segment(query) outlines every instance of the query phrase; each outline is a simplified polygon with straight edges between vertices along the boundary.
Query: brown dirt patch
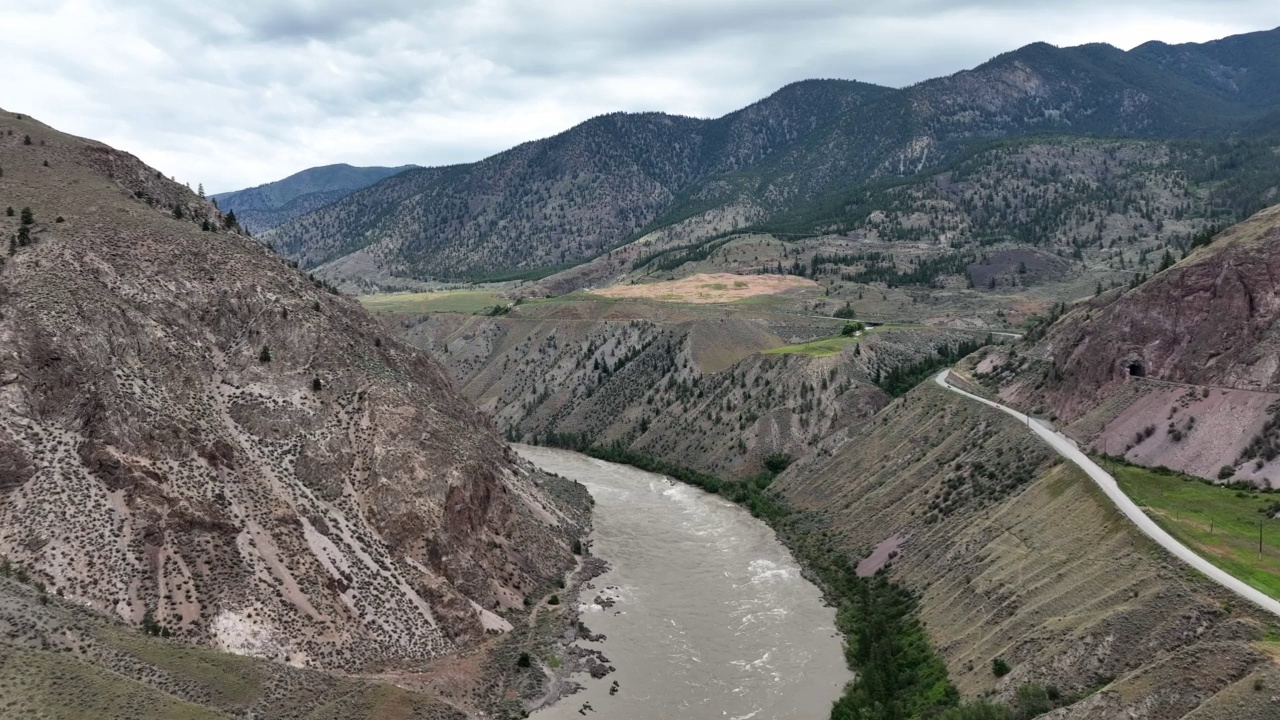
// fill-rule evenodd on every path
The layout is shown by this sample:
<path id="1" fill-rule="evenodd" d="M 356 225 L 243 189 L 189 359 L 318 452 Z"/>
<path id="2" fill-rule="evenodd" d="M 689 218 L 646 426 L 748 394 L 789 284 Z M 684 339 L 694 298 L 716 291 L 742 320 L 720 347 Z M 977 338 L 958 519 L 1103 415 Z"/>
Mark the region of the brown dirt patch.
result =
<path id="1" fill-rule="evenodd" d="M 819 284 L 806 278 L 784 275 L 739 275 L 727 273 L 707 274 L 703 273 L 676 280 L 634 285 L 618 285 L 592 291 L 596 295 L 617 298 L 638 298 L 677 302 L 698 303 L 724 303 L 756 296 L 781 294 L 799 288 L 816 288 Z"/>

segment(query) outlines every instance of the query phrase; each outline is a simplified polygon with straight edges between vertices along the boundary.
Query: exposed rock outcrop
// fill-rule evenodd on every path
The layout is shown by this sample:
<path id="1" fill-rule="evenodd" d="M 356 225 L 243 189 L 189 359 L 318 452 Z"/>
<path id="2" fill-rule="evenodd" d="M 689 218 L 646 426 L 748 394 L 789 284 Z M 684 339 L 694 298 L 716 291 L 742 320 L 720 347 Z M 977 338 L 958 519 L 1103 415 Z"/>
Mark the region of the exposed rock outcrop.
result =
<path id="1" fill-rule="evenodd" d="M 214 206 L 127 154 L 5 112 L 0 122 L 0 204 L 31 208 L 33 218 L 0 215 L 0 236 L 23 236 L 0 272 L 0 554 L 58 593 L 138 623 L 146 617 L 180 638 L 302 665 L 349 669 L 429 657 L 472 644 L 485 635 L 479 610 L 523 612 L 523 598 L 553 585 L 574 562 L 569 546 L 585 525 L 586 493 L 558 479 L 543 477 L 514 456 L 488 420 L 454 389 L 445 371 L 425 354 L 390 337 L 352 300 L 334 294 L 232 227 Z"/>

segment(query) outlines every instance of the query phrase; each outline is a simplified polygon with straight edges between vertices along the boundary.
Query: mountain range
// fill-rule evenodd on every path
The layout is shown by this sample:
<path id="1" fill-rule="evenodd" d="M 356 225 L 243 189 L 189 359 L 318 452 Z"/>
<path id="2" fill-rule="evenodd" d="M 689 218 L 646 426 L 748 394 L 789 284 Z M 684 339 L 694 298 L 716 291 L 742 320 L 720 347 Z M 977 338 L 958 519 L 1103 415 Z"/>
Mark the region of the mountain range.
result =
<path id="1" fill-rule="evenodd" d="M 412 165 L 397 167 L 355 167 L 344 163 L 306 169 L 277 181 L 242 190 L 216 194 L 209 196 L 223 211 L 235 213 L 241 225 L 252 232 L 268 230 L 340 199 L 359 189 L 369 186 L 398 173 L 416 167 Z"/>
<path id="2" fill-rule="evenodd" d="M 814 233 L 831 216 L 843 213 L 868 183 L 894 182 L 945 168 L 968 152 L 1004 138 L 1053 134 L 1077 136 L 1212 140 L 1262 136 L 1280 129 L 1279 29 L 1197 44 L 1148 43 L 1127 51 L 1101 44 L 1062 48 L 1036 42 L 974 68 L 900 89 L 836 80 L 811 80 L 790 85 L 758 103 L 715 120 L 703 120 L 657 113 L 613 114 L 595 118 L 551 138 L 527 143 L 476 163 L 405 172 L 287 221 L 262 234 L 278 251 L 334 281 L 364 278 L 467 279 L 543 276 L 590 259 L 657 229 L 692 225 L 687 241 L 750 225 Z"/>

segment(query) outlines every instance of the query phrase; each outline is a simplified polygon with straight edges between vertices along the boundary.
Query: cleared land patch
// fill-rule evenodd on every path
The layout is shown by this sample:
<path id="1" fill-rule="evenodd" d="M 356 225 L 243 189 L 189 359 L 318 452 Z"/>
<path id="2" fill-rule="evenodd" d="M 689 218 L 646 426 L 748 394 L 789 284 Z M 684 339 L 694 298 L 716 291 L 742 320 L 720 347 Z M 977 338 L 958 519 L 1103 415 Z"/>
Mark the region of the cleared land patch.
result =
<path id="1" fill-rule="evenodd" d="M 802 354 L 817 357 L 825 357 L 837 354 L 849 345 L 857 342 L 860 337 L 836 335 L 803 343 L 784 346 L 763 351 L 763 354 Z"/>
<path id="2" fill-rule="evenodd" d="M 596 295 L 617 298 L 639 298 L 692 303 L 727 303 L 758 296 L 774 295 L 800 288 L 817 288 L 819 284 L 806 278 L 786 275 L 738 275 L 727 273 L 699 274 L 676 280 L 632 285 L 617 285 L 592 291 Z"/>
<path id="3" fill-rule="evenodd" d="M 367 310 L 373 313 L 411 314 L 441 312 L 469 313 L 473 314 L 483 312 L 496 305 L 505 302 L 495 292 L 480 290 L 457 290 L 416 293 L 381 294 L 361 296 L 357 298 Z"/>
<path id="4" fill-rule="evenodd" d="M 1110 468 L 1122 490 L 1144 509 L 1167 532 L 1217 566 L 1273 597 L 1280 598 L 1280 521 L 1271 517 L 1280 498 L 1274 494 L 1250 492 L 1230 487 L 1208 484 L 1198 478 L 1172 472 L 1164 473 L 1146 468 L 1108 462 L 1104 467 Z M 1262 552 L 1258 553 L 1260 528 L 1262 539 Z"/>
<path id="5" fill-rule="evenodd" d="M 867 328 L 855 335 L 848 336 L 842 335 L 835 335 L 806 342 L 764 350 L 761 354 L 803 354 L 815 357 L 825 357 L 837 354 L 850 344 L 854 344 L 867 335 L 893 330 L 914 329 L 921 329 L 923 326 L 891 325 L 882 325 L 874 327 Z"/>

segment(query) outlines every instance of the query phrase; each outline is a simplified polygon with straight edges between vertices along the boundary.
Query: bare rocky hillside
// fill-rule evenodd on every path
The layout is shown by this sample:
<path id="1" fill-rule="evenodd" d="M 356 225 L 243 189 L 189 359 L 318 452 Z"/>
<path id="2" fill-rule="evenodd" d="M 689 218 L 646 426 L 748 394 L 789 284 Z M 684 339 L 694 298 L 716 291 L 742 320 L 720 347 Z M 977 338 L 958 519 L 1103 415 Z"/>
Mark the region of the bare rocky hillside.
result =
<path id="1" fill-rule="evenodd" d="M 1280 445 L 1275 419 L 1280 402 L 1280 300 L 1276 278 L 1280 276 L 1280 207 L 1273 207 L 1223 232 L 1185 258 L 1136 287 L 1115 290 L 1067 308 L 1034 345 L 1022 349 L 1021 354 L 993 353 L 975 364 L 974 374 L 1009 400 L 1069 424 L 1077 437 L 1097 447 L 1149 465 L 1166 465 L 1212 478 L 1225 466 L 1236 468 L 1232 477 L 1274 483 L 1280 479 L 1274 446 Z"/>
<path id="2" fill-rule="evenodd" d="M 27 117 L 5 112 L 0 120 L 0 206 L 16 210 L 0 216 L 0 237 L 12 238 L 0 275 L 0 556 L 58 595 L 173 637 L 297 665 L 352 670 L 427 658 L 471 646 L 523 614 L 526 599 L 556 585 L 574 561 L 569 545 L 583 532 L 587 497 L 577 486 L 540 475 L 516 458 L 487 419 L 459 394 L 440 365 L 387 333 L 353 301 L 331 292 L 226 223 L 214 206 L 122 151 L 55 131 Z"/>

